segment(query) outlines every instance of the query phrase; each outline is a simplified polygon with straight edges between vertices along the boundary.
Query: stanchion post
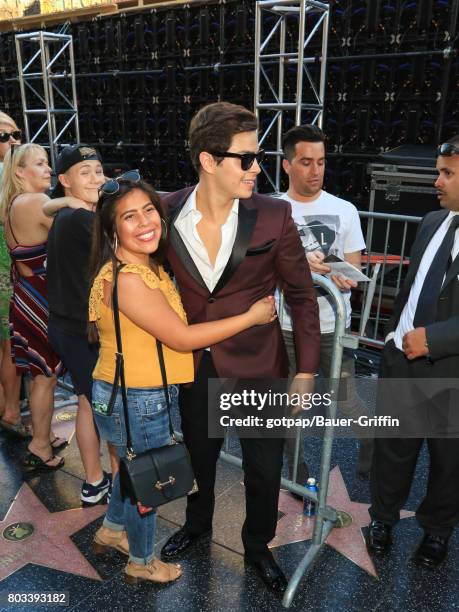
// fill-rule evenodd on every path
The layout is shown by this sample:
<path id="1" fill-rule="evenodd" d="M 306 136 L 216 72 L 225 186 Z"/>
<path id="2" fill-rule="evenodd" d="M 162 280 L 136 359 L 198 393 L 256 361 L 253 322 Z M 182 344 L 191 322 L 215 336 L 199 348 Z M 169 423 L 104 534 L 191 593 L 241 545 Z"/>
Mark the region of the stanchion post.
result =
<path id="1" fill-rule="evenodd" d="M 289 608 L 300 583 L 305 574 L 312 566 L 321 551 L 326 540 L 336 523 L 337 517 L 335 508 L 327 506 L 327 500 L 332 449 L 334 436 L 334 428 L 332 425 L 325 427 L 319 475 L 319 492 L 317 498 L 316 517 L 311 545 L 290 579 L 282 602 L 284 607 Z M 335 309 L 335 322 L 334 341 L 330 377 L 332 400 L 327 412 L 327 418 L 332 419 L 336 417 L 339 386 L 343 348 L 345 346 L 356 346 L 357 341 L 350 337 L 346 336 L 345 330 L 346 324 L 346 310 L 344 301 L 340 291 L 332 281 L 321 275 L 312 274 L 314 284 L 319 286 L 331 296 Z M 288 488 L 297 492 L 302 488 L 306 497 L 314 498 L 308 490 L 291 481 L 284 481 Z"/>

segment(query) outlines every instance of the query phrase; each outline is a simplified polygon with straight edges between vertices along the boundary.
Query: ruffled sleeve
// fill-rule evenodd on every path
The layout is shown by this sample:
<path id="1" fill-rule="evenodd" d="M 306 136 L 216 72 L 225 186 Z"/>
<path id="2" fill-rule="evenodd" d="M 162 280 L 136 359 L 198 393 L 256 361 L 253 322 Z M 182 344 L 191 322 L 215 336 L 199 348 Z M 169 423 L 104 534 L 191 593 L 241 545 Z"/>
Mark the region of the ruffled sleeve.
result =
<path id="1" fill-rule="evenodd" d="M 112 267 L 112 263 L 108 262 L 101 269 L 92 286 L 89 299 L 89 321 L 97 321 L 100 317 L 100 305 L 104 297 L 104 281 L 112 282 L 113 278 Z M 138 264 L 126 264 L 121 269 L 121 273 L 130 273 L 139 274 L 146 286 L 152 289 L 160 289 L 160 281 L 150 268 L 146 266 Z"/>
<path id="2" fill-rule="evenodd" d="M 90 292 L 89 301 L 89 321 L 97 321 L 100 317 L 100 305 L 103 300 L 104 294 L 104 280 L 111 282 L 112 280 L 112 265 L 110 261 L 102 267 L 93 284 Z"/>
<path id="3" fill-rule="evenodd" d="M 139 274 L 144 282 L 149 288 L 154 289 L 160 289 L 160 280 L 152 270 L 148 267 L 144 265 L 136 264 L 126 264 L 121 270 L 122 273 L 132 273 Z"/>

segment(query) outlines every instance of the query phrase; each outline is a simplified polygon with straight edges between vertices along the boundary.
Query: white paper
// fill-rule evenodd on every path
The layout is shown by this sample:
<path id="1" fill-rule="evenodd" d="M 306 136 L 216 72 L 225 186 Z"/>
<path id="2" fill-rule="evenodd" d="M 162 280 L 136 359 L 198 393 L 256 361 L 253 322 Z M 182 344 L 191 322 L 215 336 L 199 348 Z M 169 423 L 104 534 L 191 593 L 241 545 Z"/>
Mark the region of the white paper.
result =
<path id="1" fill-rule="evenodd" d="M 323 263 L 331 268 L 331 272 L 326 274 L 327 277 L 334 275 L 341 275 L 345 277 L 350 280 L 358 282 L 369 282 L 370 278 L 364 274 L 359 270 L 349 263 L 344 261 L 324 261 Z"/>

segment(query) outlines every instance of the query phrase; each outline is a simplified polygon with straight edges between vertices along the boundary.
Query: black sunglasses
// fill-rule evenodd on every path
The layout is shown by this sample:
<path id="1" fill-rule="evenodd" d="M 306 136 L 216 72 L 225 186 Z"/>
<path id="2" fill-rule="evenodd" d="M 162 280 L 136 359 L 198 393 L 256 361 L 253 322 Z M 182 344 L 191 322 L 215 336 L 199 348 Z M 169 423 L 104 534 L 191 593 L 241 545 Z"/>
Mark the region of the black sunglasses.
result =
<path id="1" fill-rule="evenodd" d="M 120 182 L 131 181 L 135 183 L 139 182 L 142 179 L 138 170 L 129 170 L 123 174 L 118 177 L 111 179 L 102 185 L 99 189 L 99 191 L 107 195 L 112 195 L 118 192 L 120 187 Z"/>
<path id="2" fill-rule="evenodd" d="M 209 151 L 210 154 L 216 157 L 227 157 L 240 159 L 241 163 L 241 169 L 245 171 L 249 170 L 252 166 L 255 160 L 256 160 L 258 164 L 261 164 L 263 160 L 265 155 L 265 150 L 261 149 L 256 153 L 237 153 L 227 152 Z"/>
<path id="3" fill-rule="evenodd" d="M 445 156 L 451 156 L 455 154 L 459 154 L 459 147 L 458 147 L 453 144 L 447 142 L 442 144 L 438 147 L 438 155 Z"/>
<path id="4" fill-rule="evenodd" d="M 11 136 L 14 140 L 20 140 L 22 136 L 22 131 L 20 130 L 15 130 L 11 132 L 0 132 L 0 142 L 3 143 L 7 143 Z"/>

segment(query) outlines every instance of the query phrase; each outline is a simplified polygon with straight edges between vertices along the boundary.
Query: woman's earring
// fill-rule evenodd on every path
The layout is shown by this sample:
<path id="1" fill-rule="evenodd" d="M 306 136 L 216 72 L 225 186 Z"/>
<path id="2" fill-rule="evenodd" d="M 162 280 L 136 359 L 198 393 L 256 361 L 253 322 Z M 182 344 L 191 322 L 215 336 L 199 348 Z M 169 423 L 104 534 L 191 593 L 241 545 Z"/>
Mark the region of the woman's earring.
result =
<path id="1" fill-rule="evenodd" d="M 118 239 L 116 231 L 114 234 L 113 243 L 113 250 L 115 254 L 118 249 Z"/>
<path id="2" fill-rule="evenodd" d="M 165 239 L 167 238 L 168 228 L 166 220 L 163 218 L 161 218 L 161 222 L 163 227 L 163 233 L 162 237 Z"/>

